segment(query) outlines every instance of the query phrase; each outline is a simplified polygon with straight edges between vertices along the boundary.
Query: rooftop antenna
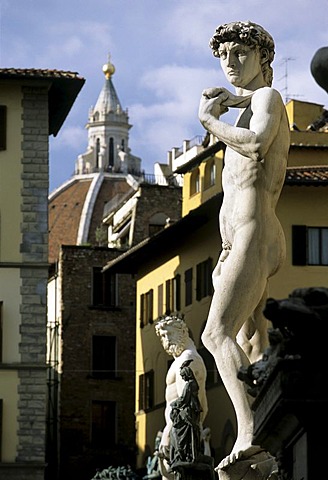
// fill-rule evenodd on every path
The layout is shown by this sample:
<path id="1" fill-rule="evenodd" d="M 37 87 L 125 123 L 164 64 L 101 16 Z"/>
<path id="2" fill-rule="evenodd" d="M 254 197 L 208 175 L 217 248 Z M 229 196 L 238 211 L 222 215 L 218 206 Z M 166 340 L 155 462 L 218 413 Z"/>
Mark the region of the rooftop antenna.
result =
<path id="1" fill-rule="evenodd" d="M 288 62 L 296 59 L 292 57 L 285 57 L 280 64 L 280 65 L 284 65 L 284 68 L 285 72 L 283 76 L 278 79 L 278 81 L 280 81 L 284 79 L 284 83 L 285 85 L 283 89 L 281 89 L 281 92 L 284 92 L 285 104 L 289 101 L 289 99 L 293 97 L 293 98 L 302 96 L 303 95 L 290 94 L 288 90 Z"/>

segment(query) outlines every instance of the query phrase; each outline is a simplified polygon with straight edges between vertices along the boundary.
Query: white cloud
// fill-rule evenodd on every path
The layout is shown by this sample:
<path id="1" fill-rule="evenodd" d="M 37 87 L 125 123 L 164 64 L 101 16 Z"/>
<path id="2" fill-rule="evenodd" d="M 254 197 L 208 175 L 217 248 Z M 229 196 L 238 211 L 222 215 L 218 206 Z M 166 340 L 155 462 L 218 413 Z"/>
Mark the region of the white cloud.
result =
<path id="1" fill-rule="evenodd" d="M 166 65 L 157 69 L 150 70 L 139 80 L 143 88 L 149 91 L 153 101 L 150 105 L 139 103 L 134 104 L 129 107 L 129 114 L 134 126 L 130 136 L 130 144 L 137 147 L 139 155 L 144 158 L 143 151 L 148 151 L 145 161 L 147 167 L 147 161 L 150 157 L 153 161 L 166 162 L 166 152 L 175 146 L 180 147 L 184 139 L 190 139 L 195 136 L 204 134 L 204 130 L 198 119 L 198 106 L 201 93 L 204 88 L 222 83 L 222 73 L 214 69 L 193 68 L 188 66 Z"/>
<path id="2" fill-rule="evenodd" d="M 250 20 L 261 24 L 272 34 L 276 43 L 276 59 L 273 65 L 275 82 L 274 86 L 281 91 L 284 87 L 284 58 L 296 58 L 288 63 L 288 91 L 301 100 L 327 104 L 327 94 L 315 83 L 310 71 L 310 60 L 318 48 L 327 44 L 327 0 L 297 0 L 265 2 L 261 0 L 144 0 L 140 1 L 126 0 L 58 0 L 52 3 L 41 0 L 25 0 L 23 9 L 18 1 L 1 0 L 1 62 L 3 66 L 45 68 L 53 68 L 76 71 L 87 80 L 61 130 L 52 143 L 52 156 L 57 176 L 72 164 L 69 171 L 73 170 L 76 156 L 86 150 L 87 132 L 84 126 L 87 121 L 89 106 L 94 105 L 102 87 L 104 79 L 101 69 L 109 50 L 116 68 L 114 83 L 123 108 L 128 108 L 133 127 L 130 131 L 130 145 L 133 153 L 141 157 L 149 172 L 154 161 L 165 161 L 167 150 L 204 131 L 197 118 L 198 103 L 202 89 L 214 85 L 228 85 L 221 71 L 219 63 L 212 55 L 208 42 L 218 24 L 238 20 Z M 61 176 L 51 179 L 55 185 L 66 179 Z"/>
<path id="3" fill-rule="evenodd" d="M 52 143 L 52 147 L 54 150 L 62 148 L 67 148 L 78 149 L 82 147 L 80 146 L 86 145 L 87 137 L 86 130 L 79 126 L 66 126 L 68 127 L 63 126 L 56 138 Z"/>

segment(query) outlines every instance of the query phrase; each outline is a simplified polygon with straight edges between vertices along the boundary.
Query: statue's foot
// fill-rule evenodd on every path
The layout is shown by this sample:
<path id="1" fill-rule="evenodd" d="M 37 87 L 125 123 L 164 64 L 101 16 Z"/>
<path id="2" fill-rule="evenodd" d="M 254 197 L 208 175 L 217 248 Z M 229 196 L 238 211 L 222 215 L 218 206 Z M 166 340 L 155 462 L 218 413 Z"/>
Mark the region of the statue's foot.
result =
<path id="1" fill-rule="evenodd" d="M 228 456 L 223 459 L 215 469 L 217 472 L 222 469 L 226 469 L 231 465 L 235 464 L 237 461 L 242 460 L 246 460 L 251 457 L 263 451 L 263 449 L 259 446 L 253 446 L 253 445 L 243 450 L 232 450 L 232 451 Z"/>

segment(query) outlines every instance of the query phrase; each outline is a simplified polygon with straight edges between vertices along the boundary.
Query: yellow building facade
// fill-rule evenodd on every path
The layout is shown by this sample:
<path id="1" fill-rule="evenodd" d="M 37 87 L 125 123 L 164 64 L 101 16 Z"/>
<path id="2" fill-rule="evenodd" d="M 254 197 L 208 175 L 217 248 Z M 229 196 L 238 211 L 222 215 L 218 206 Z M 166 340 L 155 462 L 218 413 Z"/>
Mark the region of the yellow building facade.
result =
<path id="1" fill-rule="evenodd" d="M 137 468 L 145 466 L 147 456 L 153 452 L 156 434 L 164 428 L 165 378 L 171 358 L 165 353 L 155 332 L 154 324 L 161 315 L 174 312 L 183 313 L 197 348 L 204 358 L 208 373 L 207 390 L 209 410 L 203 426 L 211 428 L 211 446 L 217 463 L 230 452 L 235 436 L 235 418 L 233 408 L 221 382 L 212 358 L 202 345 L 201 336 L 207 317 L 212 295 L 211 274 L 221 250 L 221 241 L 218 230 L 218 215 L 222 199 L 221 173 L 224 161 L 224 145 L 217 142 L 177 169 L 176 173 L 183 176 L 183 194 L 182 219 L 120 257 L 108 267 L 114 270 L 135 273 L 137 286 L 136 327 L 136 438 L 138 450 Z M 277 213 L 285 233 L 287 249 L 287 259 L 281 271 L 270 280 L 269 295 L 275 298 L 286 298 L 294 288 L 312 286 L 328 286 L 328 218 L 328 133 L 325 129 L 315 130 L 309 127 L 323 114 L 323 106 L 304 102 L 292 101 L 286 106 L 291 128 L 291 144 L 285 184 L 278 204 Z"/>

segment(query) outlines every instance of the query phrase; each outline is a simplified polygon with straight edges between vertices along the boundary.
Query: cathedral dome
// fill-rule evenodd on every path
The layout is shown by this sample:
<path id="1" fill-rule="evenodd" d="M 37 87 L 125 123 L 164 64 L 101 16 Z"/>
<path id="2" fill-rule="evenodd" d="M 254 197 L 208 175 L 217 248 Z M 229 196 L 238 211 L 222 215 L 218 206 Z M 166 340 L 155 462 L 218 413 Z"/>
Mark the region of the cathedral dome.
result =
<path id="1" fill-rule="evenodd" d="M 108 61 L 103 67 L 103 72 L 105 76 L 105 83 L 100 93 L 95 106 L 89 113 L 89 121 L 87 125 L 88 135 L 88 146 L 86 152 L 77 157 L 74 176 L 58 188 L 49 197 L 49 262 L 54 263 L 57 259 L 61 245 L 98 245 L 96 231 L 102 226 L 105 204 L 136 190 L 140 176 L 141 159 L 131 154 L 128 144 L 129 140 L 129 125 L 127 112 L 122 109 L 120 102 L 112 81 L 115 68 L 108 57 Z"/>

